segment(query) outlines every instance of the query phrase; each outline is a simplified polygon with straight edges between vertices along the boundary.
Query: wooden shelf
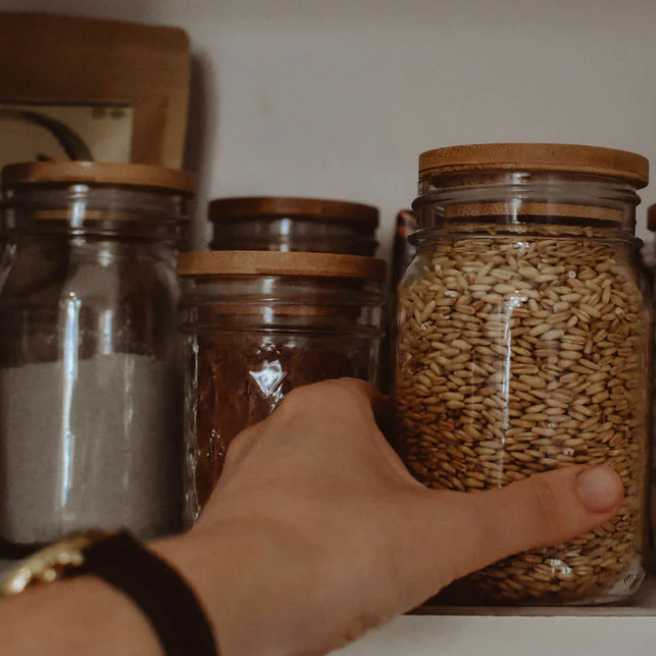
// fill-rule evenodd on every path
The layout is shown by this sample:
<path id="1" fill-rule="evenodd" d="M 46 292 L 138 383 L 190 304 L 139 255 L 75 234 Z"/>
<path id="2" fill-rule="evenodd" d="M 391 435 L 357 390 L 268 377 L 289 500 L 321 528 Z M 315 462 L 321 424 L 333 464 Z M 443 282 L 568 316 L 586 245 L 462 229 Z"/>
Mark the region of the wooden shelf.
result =
<path id="1" fill-rule="evenodd" d="M 425 608 L 415 614 L 400 617 L 390 624 L 369 634 L 359 641 L 334 654 L 341 656 L 588 656 L 622 655 L 631 656 L 653 656 L 656 652 L 656 577 L 646 581 L 630 603 L 619 606 L 545 608 Z"/>

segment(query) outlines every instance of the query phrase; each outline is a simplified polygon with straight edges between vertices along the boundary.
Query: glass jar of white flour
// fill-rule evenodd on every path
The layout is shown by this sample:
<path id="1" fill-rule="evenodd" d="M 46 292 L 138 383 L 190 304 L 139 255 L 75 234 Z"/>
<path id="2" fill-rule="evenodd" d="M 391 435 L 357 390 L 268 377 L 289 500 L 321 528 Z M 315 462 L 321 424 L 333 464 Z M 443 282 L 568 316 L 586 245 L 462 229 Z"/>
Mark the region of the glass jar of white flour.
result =
<path id="1" fill-rule="evenodd" d="M 176 359 L 177 251 L 187 220 L 187 206 L 195 191 L 192 175 L 147 165 L 73 162 L 12 165 L 3 171 L 3 228 L 7 247 L 1 272 L 0 311 L 0 530 L 4 556 L 15 556 L 71 533 L 91 528 L 127 527 L 144 540 L 178 531 L 181 514 L 181 401 Z"/>

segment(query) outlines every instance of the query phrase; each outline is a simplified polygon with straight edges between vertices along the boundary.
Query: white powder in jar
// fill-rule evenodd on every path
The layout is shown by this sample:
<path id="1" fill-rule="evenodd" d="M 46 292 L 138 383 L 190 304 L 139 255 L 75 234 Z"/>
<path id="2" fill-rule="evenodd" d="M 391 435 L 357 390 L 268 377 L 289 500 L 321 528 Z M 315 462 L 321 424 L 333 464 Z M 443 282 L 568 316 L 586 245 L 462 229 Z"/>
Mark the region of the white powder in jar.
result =
<path id="1" fill-rule="evenodd" d="M 63 360 L 25 365 L 0 370 L 0 537 L 12 543 L 29 544 L 52 542 L 68 534 L 94 528 L 127 527 L 143 540 L 172 533 L 179 529 L 181 509 L 181 472 L 180 401 L 175 367 L 146 355 L 115 353 L 74 361 L 72 366 Z"/>

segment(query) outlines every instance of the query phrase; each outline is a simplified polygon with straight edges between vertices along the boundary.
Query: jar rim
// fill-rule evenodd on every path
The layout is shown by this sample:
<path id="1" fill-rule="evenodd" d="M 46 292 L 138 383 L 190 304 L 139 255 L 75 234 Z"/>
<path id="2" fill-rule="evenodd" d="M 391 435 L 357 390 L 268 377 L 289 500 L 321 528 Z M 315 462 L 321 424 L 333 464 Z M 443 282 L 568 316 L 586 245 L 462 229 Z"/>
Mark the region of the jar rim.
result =
<path id="1" fill-rule="evenodd" d="M 483 240 L 547 240 L 562 243 L 588 241 L 603 244 L 611 244 L 622 245 L 636 252 L 641 248 L 644 243 L 642 239 L 632 235 L 616 235 L 611 237 L 563 235 L 548 235 L 525 232 L 512 232 L 493 234 L 477 232 L 466 233 L 434 227 L 417 231 L 408 237 L 409 243 L 419 250 L 426 245 L 433 245 L 440 240 L 444 242 L 470 240 L 474 241 Z"/>
<path id="2" fill-rule="evenodd" d="M 197 277 L 230 275 L 235 276 L 270 275 L 281 276 L 297 276 L 327 278 L 348 278 L 369 280 L 383 282 L 386 276 L 386 263 L 382 260 L 373 257 L 324 253 L 291 252 L 283 251 L 202 251 L 182 253 L 178 259 L 178 275 L 182 277 Z"/>
<path id="3" fill-rule="evenodd" d="M 572 173 L 584 174 L 622 180 L 638 189 L 645 187 L 649 180 L 649 161 L 643 156 L 629 151 L 585 145 L 544 143 L 489 143 L 446 147 L 425 151 L 419 157 L 419 180 L 457 173 L 477 173 L 497 171 Z"/>
<path id="4" fill-rule="evenodd" d="M 2 188 L 12 188 L 42 185 L 83 184 L 93 186 L 108 186 L 150 189 L 158 191 L 171 192 L 190 197 L 196 195 L 196 181 L 193 173 L 149 164 L 77 161 L 51 161 L 10 164 L 2 169 Z"/>

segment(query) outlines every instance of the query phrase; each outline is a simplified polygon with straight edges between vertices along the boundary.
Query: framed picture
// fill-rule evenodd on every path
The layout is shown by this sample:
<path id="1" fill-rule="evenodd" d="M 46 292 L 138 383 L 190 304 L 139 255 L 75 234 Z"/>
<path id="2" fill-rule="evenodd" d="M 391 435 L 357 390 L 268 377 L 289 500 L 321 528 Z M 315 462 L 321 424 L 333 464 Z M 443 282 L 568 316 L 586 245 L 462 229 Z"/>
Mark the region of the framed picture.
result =
<path id="1" fill-rule="evenodd" d="M 180 168 L 183 160 L 189 95 L 190 56 L 188 35 L 181 29 L 93 19 L 40 14 L 0 12 L 0 165 L 18 161 L 46 159 L 92 159 L 97 161 L 138 162 Z"/>
<path id="2" fill-rule="evenodd" d="M 130 163 L 132 149 L 133 109 L 126 105 L 22 104 L 0 102 L 0 167 L 13 162 L 59 160 L 63 159 Z"/>

